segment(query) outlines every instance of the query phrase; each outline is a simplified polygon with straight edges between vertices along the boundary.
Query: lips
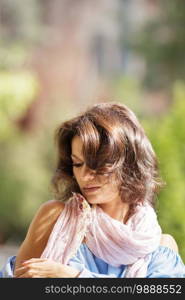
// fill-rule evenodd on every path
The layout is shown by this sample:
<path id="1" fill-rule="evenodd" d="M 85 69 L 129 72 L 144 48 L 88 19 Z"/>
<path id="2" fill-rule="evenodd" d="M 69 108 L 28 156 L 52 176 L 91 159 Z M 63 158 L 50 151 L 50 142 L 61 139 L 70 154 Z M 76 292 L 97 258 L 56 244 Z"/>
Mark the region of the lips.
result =
<path id="1" fill-rule="evenodd" d="M 98 186 L 92 186 L 90 187 L 85 187 L 83 188 L 84 192 L 89 193 L 94 192 L 100 189 L 100 187 Z"/>
<path id="2" fill-rule="evenodd" d="M 98 187 L 100 186 L 85 186 L 84 189 L 99 188 Z"/>

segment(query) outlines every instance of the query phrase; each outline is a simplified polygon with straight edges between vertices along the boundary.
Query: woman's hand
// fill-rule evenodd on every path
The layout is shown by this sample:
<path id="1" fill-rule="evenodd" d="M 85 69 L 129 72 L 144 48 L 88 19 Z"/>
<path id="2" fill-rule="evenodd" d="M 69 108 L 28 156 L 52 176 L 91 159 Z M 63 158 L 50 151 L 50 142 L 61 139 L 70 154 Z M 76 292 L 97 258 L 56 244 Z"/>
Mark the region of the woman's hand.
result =
<path id="1" fill-rule="evenodd" d="M 15 270 L 14 277 L 17 278 L 68 278 L 72 278 L 77 277 L 80 272 L 77 270 L 67 265 L 62 264 L 49 259 L 33 258 L 23 262 L 20 267 Z"/>

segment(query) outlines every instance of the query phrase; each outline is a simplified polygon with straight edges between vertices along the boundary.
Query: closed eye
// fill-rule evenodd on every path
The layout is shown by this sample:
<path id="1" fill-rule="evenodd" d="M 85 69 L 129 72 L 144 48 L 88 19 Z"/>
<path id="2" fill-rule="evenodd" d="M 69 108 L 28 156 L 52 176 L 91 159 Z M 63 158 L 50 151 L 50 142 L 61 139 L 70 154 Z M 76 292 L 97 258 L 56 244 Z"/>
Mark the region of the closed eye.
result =
<path id="1" fill-rule="evenodd" d="M 73 168 L 74 167 L 78 167 L 77 168 L 82 166 L 84 164 L 82 163 L 72 163 Z"/>

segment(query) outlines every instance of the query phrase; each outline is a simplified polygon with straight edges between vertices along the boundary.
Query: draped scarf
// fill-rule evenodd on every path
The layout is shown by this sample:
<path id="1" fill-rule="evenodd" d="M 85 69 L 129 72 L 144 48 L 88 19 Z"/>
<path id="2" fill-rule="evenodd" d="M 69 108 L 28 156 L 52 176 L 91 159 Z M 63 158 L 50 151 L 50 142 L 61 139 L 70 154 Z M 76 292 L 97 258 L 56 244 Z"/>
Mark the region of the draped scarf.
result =
<path id="1" fill-rule="evenodd" d="M 97 205 L 90 206 L 84 197 L 78 193 L 73 193 L 73 195 L 66 203 L 54 226 L 49 238 L 46 246 L 41 256 L 43 258 L 49 258 L 67 265 L 69 261 L 75 254 L 85 237 L 87 246 L 94 255 L 109 264 L 116 267 L 123 265 L 127 266 L 125 277 L 135 278 L 136 277 L 146 277 L 148 264 L 150 259 L 149 254 L 156 250 L 160 243 L 161 235 L 162 232 L 157 220 L 157 216 L 152 206 L 148 203 L 140 204 L 136 207 L 136 211 L 125 224 L 111 217 L 106 213 Z"/>

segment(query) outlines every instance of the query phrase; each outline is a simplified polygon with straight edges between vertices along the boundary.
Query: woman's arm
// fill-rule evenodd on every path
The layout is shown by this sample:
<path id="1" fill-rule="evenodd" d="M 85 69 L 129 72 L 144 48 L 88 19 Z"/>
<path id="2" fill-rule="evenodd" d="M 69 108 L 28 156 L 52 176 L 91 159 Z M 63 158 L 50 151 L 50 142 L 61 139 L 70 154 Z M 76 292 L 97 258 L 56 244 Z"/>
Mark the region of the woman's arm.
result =
<path id="1" fill-rule="evenodd" d="M 21 246 L 18 252 L 15 265 L 14 272 L 20 267 L 22 262 L 31 258 L 39 258 L 43 251 L 46 245 L 51 232 L 55 223 L 62 211 L 64 207 L 64 203 L 56 200 L 51 200 L 41 205 L 39 209 L 35 215 L 29 227 L 26 237 Z"/>

